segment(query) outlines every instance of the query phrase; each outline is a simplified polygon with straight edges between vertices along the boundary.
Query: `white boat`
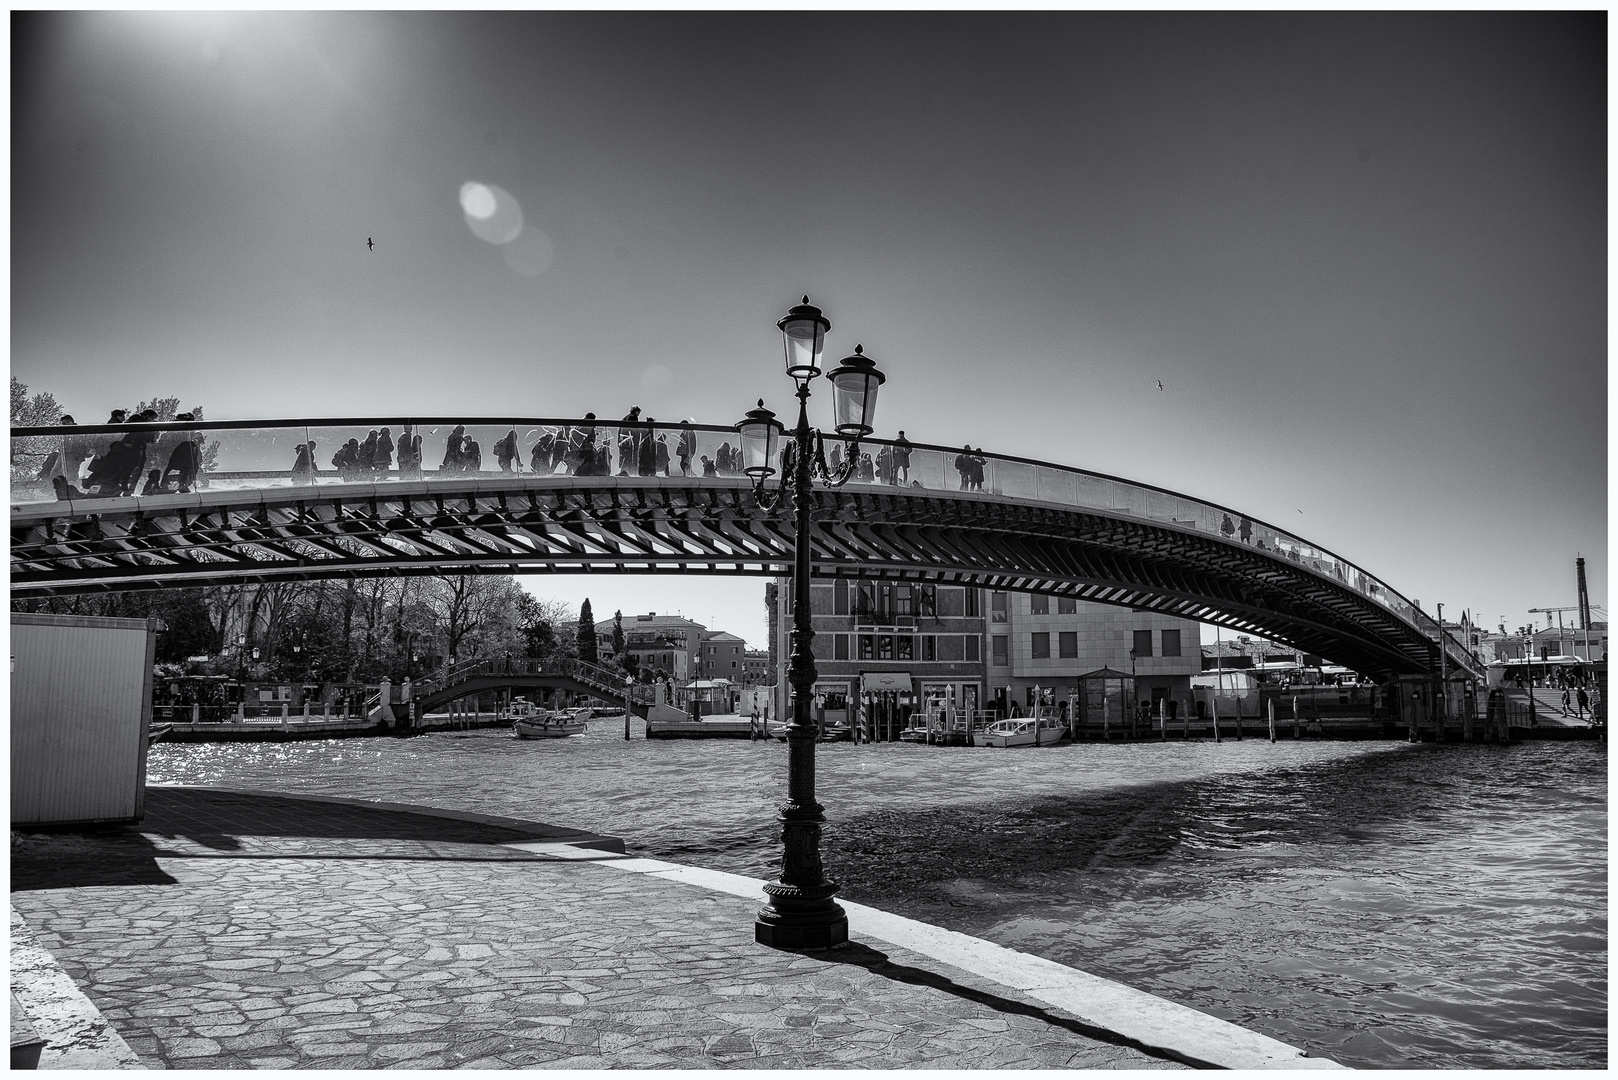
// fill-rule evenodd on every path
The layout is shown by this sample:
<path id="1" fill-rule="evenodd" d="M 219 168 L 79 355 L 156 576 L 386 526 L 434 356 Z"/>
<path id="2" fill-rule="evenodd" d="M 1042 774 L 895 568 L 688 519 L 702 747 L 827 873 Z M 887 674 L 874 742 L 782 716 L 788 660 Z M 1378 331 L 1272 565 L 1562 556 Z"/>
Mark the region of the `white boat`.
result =
<path id="1" fill-rule="evenodd" d="M 974 744 L 978 746 L 1003 747 L 1049 745 L 1054 744 L 1067 734 L 1066 727 L 1059 719 L 1052 717 L 1031 718 L 1009 718 L 996 721 L 975 733 Z"/>
<path id="2" fill-rule="evenodd" d="M 587 729 L 591 709 L 584 707 L 553 711 L 537 710 L 529 702 L 518 699 L 506 713 L 512 719 L 514 736 L 518 738 L 560 738 L 584 733 Z"/>
<path id="3" fill-rule="evenodd" d="M 974 735 L 974 742 L 976 746 L 1005 747 L 1036 745 L 1038 738 L 1038 728 L 1037 721 L 1031 718 L 1016 719 L 1009 718 L 992 722 Z"/>

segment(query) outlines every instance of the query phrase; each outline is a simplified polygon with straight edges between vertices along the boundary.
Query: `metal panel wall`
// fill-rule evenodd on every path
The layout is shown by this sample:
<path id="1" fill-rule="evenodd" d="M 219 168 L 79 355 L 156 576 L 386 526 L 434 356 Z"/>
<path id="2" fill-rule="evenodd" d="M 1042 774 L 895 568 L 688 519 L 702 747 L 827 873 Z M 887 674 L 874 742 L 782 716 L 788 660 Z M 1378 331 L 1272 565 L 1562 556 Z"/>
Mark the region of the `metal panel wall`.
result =
<path id="1" fill-rule="evenodd" d="M 142 817 L 155 633 L 163 625 L 157 621 L 13 613 L 11 624 L 11 813 L 12 825 L 134 821 Z"/>

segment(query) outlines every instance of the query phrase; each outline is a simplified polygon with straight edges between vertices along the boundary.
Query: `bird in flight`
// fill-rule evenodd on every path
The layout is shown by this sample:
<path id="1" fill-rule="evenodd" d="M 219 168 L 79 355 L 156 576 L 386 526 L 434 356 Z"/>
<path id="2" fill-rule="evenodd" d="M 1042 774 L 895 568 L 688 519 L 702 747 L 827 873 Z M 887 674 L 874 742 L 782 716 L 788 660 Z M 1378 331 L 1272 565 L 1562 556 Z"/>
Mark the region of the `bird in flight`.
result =
<path id="1" fill-rule="evenodd" d="M 1161 380 L 1157 380 L 1156 383 L 1157 389 L 1161 392 L 1165 389 Z"/>
<path id="2" fill-rule="evenodd" d="M 368 250 L 374 249 L 374 243 L 373 239 L 368 237 L 367 242 L 367 246 Z"/>

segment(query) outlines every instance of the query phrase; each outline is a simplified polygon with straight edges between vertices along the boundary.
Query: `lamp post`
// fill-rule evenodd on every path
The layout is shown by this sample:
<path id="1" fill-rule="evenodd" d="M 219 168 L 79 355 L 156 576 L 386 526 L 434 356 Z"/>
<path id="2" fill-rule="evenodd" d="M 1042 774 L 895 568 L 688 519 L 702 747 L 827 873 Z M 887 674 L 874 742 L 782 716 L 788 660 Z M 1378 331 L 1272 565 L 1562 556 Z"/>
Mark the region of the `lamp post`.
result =
<path id="1" fill-rule="evenodd" d="M 811 382 L 818 374 L 829 320 L 806 297 L 776 324 L 783 333 L 786 371 L 796 384 L 799 412 L 796 428 L 781 460 L 782 482 L 777 491 L 766 490 L 766 481 L 775 473 L 776 443 L 784 428 L 762 402 L 738 424 L 745 473 L 753 480 L 755 498 L 767 509 L 780 503 L 791 486 L 794 514 L 793 624 L 788 678 L 795 695 L 788 729 L 788 800 L 780 809 L 783 855 L 780 879 L 765 886 L 767 900 L 755 920 L 755 941 L 769 946 L 790 949 L 830 948 L 848 940 L 847 914 L 832 898 L 839 886 L 824 877 L 820 849 L 823 808 L 815 799 L 815 753 L 817 733 L 809 707 L 817 672 L 810 648 L 813 634 L 810 610 L 812 483 L 815 479 L 832 488 L 847 482 L 858 466 L 858 439 L 871 433 L 877 391 L 886 378 L 859 347 L 827 375 L 832 387 L 834 426 L 839 435 L 852 440 L 846 459 L 836 470 L 826 468 L 823 436 L 809 426 L 807 407 Z"/>

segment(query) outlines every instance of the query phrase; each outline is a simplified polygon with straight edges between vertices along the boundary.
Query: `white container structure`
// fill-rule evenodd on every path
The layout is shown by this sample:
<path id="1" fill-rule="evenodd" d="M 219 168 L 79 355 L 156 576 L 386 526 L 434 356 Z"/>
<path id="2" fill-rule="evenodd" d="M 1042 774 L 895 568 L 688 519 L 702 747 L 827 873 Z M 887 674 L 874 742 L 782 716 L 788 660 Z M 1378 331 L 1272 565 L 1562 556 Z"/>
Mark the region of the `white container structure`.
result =
<path id="1" fill-rule="evenodd" d="M 11 613 L 11 826 L 134 822 L 142 818 L 156 633 L 165 627 L 159 620 Z"/>

